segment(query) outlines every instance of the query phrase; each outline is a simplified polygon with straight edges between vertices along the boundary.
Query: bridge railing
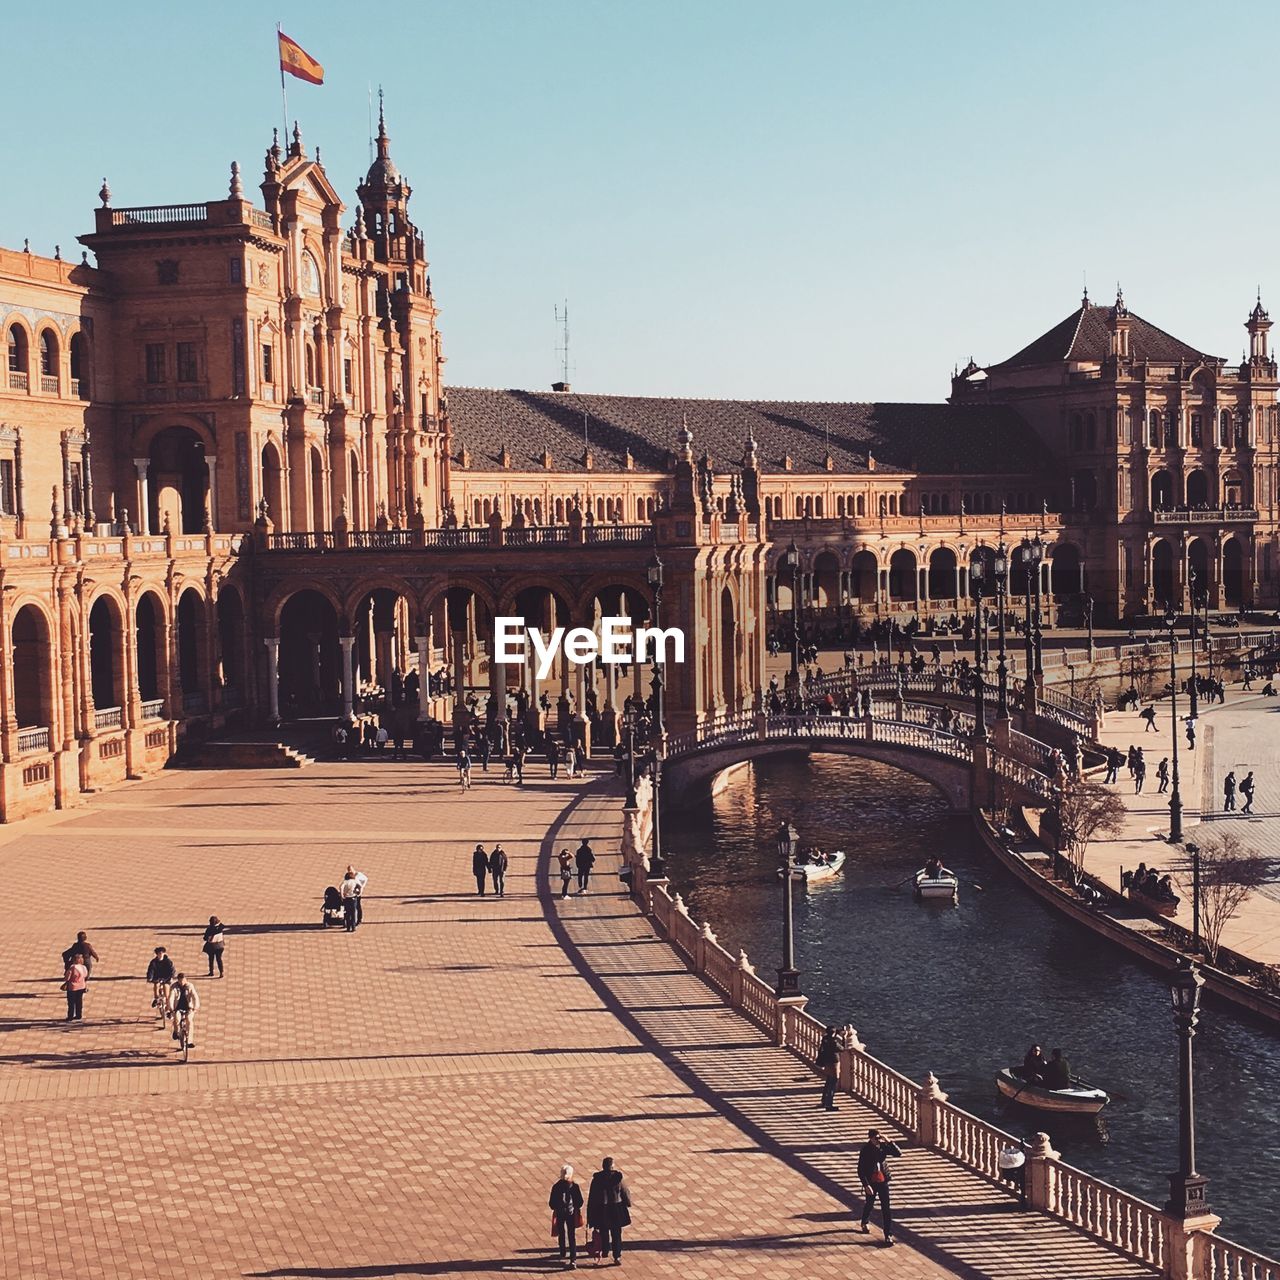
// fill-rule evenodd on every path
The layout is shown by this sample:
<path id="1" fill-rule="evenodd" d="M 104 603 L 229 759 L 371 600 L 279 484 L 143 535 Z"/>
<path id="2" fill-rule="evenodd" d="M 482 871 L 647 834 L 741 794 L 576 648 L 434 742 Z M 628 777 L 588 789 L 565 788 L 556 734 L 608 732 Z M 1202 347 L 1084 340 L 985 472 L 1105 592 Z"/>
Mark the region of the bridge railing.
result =
<path id="1" fill-rule="evenodd" d="M 872 1056 L 848 1027 L 852 1040 L 839 1050 L 840 1090 L 866 1103 L 921 1145 L 950 1157 L 958 1166 L 1015 1195 L 1000 1173 L 999 1154 L 1005 1148 L 1025 1148 L 1024 1182 L 1029 1208 L 1071 1225 L 1119 1253 L 1166 1276 L 1195 1280 L 1280 1280 L 1280 1262 L 1208 1233 L 1186 1233 L 1183 1225 L 1154 1206 L 1062 1161 L 1042 1133 L 1028 1150 L 1020 1139 L 950 1103 L 931 1075 L 922 1086 Z M 633 865 L 632 889 L 678 954 L 740 1013 L 807 1064 L 815 1065 L 825 1026 L 795 998 L 780 999 L 770 984 L 758 975 L 742 951 L 736 959 L 718 941 L 708 924 L 697 925 L 679 895 L 672 895 L 665 882 L 646 882 L 642 863 Z"/>

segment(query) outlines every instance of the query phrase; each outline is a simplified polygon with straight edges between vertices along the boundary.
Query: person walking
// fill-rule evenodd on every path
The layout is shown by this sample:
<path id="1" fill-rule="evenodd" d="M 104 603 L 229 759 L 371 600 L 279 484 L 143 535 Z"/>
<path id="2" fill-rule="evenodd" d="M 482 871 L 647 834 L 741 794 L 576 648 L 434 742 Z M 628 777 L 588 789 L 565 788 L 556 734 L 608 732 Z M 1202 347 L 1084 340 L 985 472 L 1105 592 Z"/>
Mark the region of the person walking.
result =
<path id="1" fill-rule="evenodd" d="M 1141 793 L 1145 782 L 1146 768 L 1146 762 L 1140 755 L 1136 761 L 1134 770 L 1135 790 L 1135 794 Z"/>
<path id="2" fill-rule="evenodd" d="M 1195 726 L 1195 718 L 1188 716 L 1185 721 L 1185 733 L 1189 750 L 1195 750 L 1196 741 Z"/>
<path id="3" fill-rule="evenodd" d="M 509 863 L 508 855 L 498 842 L 490 855 L 488 861 L 488 868 L 491 874 L 494 892 L 499 897 L 505 896 L 505 876 Z"/>
<path id="4" fill-rule="evenodd" d="M 469 791 L 471 784 L 471 758 L 464 744 L 458 749 L 456 757 L 456 765 L 458 772 L 461 791 Z"/>
<path id="5" fill-rule="evenodd" d="M 486 880 L 489 869 L 489 857 L 483 845 L 478 843 L 473 853 L 473 871 L 476 881 L 478 895 L 484 896 L 486 891 Z"/>
<path id="6" fill-rule="evenodd" d="M 577 746 L 571 741 L 566 746 L 564 750 L 564 761 L 567 775 L 570 780 L 574 779 L 576 775 L 577 759 Z"/>
<path id="7" fill-rule="evenodd" d="M 552 1212 L 552 1233 L 558 1240 L 560 1259 L 567 1259 L 566 1269 L 576 1269 L 577 1241 L 577 1232 L 583 1225 L 582 1211 L 584 1202 L 582 1191 L 575 1178 L 573 1166 L 565 1163 L 560 1172 L 560 1177 L 550 1190 L 549 1205 Z"/>
<path id="8" fill-rule="evenodd" d="M 860 1150 L 858 1161 L 858 1174 L 865 1198 L 861 1222 L 861 1233 L 869 1234 L 869 1222 L 878 1197 L 880 1204 L 885 1245 L 891 1247 L 894 1243 L 890 1198 L 890 1174 L 886 1161 L 887 1156 L 900 1157 L 902 1153 L 899 1147 L 875 1129 L 870 1129 L 867 1142 Z"/>
<path id="9" fill-rule="evenodd" d="M 1154 706 L 1149 706 L 1142 711 L 1140 716 L 1145 722 L 1144 732 L 1158 731 L 1156 727 L 1156 711 Z"/>
<path id="10" fill-rule="evenodd" d="M 601 1256 L 611 1252 L 614 1265 L 620 1265 L 623 1248 L 622 1229 L 631 1224 L 630 1210 L 631 1198 L 624 1176 L 620 1170 L 615 1169 L 613 1159 L 605 1157 L 600 1170 L 593 1175 L 587 1197 L 587 1226 L 589 1230 L 599 1230 L 601 1234 Z"/>
<path id="11" fill-rule="evenodd" d="M 574 865 L 573 858 L 567 848 L 562 848 L 558 856 L 559 866 L 562 884 L 561 898 L 567 898 L 570 894 L 570 887 L 574 872 Z"/>
<path id="12" fill-rule="evenodd" d="M 209 961 L 208 977 L 213 977 L 215 963 L 217 967 L 217 978 L 223 978 L 223 955 L 225 944 L 225 926 L 215 914 L 209 918 L 209 923 L 204 933 L 203 950 Z"/>
<path id="13" fill-rule="evenodd" d="M 1249 771 L 1246 776 L 1239 784 L 1239 790 L 1245 801 L 1240 811 L 1244 815 L 1251 814 L 1255 790 L 1254 776 L 1253 771 Z"/>
<path id="14" fill-rule="evenodd" d="M 552 734 L 548 734 L 546 744 L 546 755 L 551 780 L 557 779 L 560 762 L 560 754 L 559 747 Z"/>
<path id="15" fill-rule="evenodd" d="M 79 956 L 87 971 L 91 975 L 93 964 L 99 961 L 100 957 L 88 940 L 86 931 L 78 931 L 75 942 L 62 952 L 62 960 L 64 967 L 70 964 L 75 956 Z"/>
<path id="16" fill-rule="evenodd" d="M 1168 757 L 1163 757 L 1157 767 L 1157 777 L 1159 784 L 1158 793 L 1163 794 L 1167 792 L 1169 784 L 1169 761 Z"/>
<path id="17" fill-rule="evenodd" d="M 595 861 L 595 855 L 589 843 L 588 838 L 584 837 L 575 854 L 575 860 L 577 872 L 578 894 L 584 894 L 588 891 L 591 872 Z"/>
<path id="18" fill-rule="evenodd" d="M 349 867 L 339 887 L 339 892 L 342 900 L 344 912 L 344 927 L 346 932 L 354 932 L 358 926 L 359 888 L 354 869 Z"/>
<path id="19" fill-rule="evenodd" d="M 67 1002 L 66 1021 L 83 1019 L 83 999 L 89 977 L 89 969 L 82 954 L 74 953 L 66 965 L 62 989 L 66 992 Z"/>
<path id="20" fill-rule="evenodd" d="M 837 1029 L 833 1024 L 825 1029 L 814 1063 L 824 1078 L 821 1108 L 832 1111 L 836 1110 L 835 1095 L 838 1083 L 839 1043 L 837 1037 Z"/>
<path id="21" fill-rule="evenodd" d="M 363 923 L 363 893 L 368 881 L 368 876 L 356 868 L 353 864 L 349 864 L 343 877 L 354 876 L 355 883 L 353 894 L 355 902 L 356 927 Z"/>
<path id="22" fill-rule="evenodd" d="M 1236 811 L 1236 778 L 1233 770 L 1228 772 L 1224 779 L 1223 788 L 1224 793 L 1223 808 L 1224 812 Z"/>

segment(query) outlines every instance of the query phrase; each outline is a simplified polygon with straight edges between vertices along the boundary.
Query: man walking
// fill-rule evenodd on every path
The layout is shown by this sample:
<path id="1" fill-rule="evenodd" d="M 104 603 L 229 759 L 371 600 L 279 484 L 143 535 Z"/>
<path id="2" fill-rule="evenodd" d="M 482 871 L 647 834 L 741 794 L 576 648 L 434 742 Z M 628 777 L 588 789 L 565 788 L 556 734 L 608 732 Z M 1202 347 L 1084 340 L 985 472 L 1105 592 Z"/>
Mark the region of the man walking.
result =
<path id="1" fill-rule="evenodd" d="M 551 780 L 555 780 L 558 775 L 560 756 L 559 748 L 552 734 L 547 734 L 546 753 Z"/>
<path id="2" fill-rule="evenodd" d="M 489 857 L 483 845 L 478 843 L 473 853 L 473 871 L 476 881 L 478 895 L 484 896 L 486 889 L 486 880 L 489 869 Z"/>
<path id="3" fill-rule="evenodd" d="M 838 1083 L 839 1044 L 837 1038 L 837 1029 L 833 1024 L 826 1028 L 815 1059 L 815 1065 L 824 1077 L 824 1084 L 821 1105 L 824 1110 L 836 1110 L 835 1095 Z"/>
<path id="4" fill-rule="evenodd" d="M 1245 802 L 1240 810 L 1243 815 L 1251 814 L 1255 788 L 1254 776 L 1253 771 L 1249 771 L 1239 785 L 1240 793 L 1244 796 Z"/>
<path id="5" fill-rule="evenodd" d="M 869 1233 L 869 1223 L 877 1197 L 880 1203 L 886 1247 L 894 1245 L 889 1188 L 890 1174 L 885 1159 L 890 1156 L 899 1157 L 902 1153 L 898 1145 L 888 1140 L 876 1129 L 870 1129 L 867 1142 L 860 1150 L 858 1161 L 858 1175 L 866 1198 L 861 1221 L 861 1231 L 865 1234 Z"/>
<path id="6" fill-rule="evenodd" d="M 1141 793 L 1145 782 L 1146 768 L 1146 762 L 1140 753 L 1134 766 L 1135 794 Z"/>
<path id="7" fill-rule="evenodd" d="M 1224 791 L 1223 812 L 1230 812 L 1236 810 L 1236 779 L 1234 771 L 1229 771 L 1224 780 L 1223 787 Z"/>
<path id="8" fill-rule="evenodd" d="M 629 1211 L 631 1200 L 624 1176 L 620 1170 L 615 1169 L 612 1158 L 603 1158 L 601 1171 L 593 1175 L 587 1198 L 587 1226 L 589 1230 L 599 1230 L 601 1234 L 601 1256 L 611 1252 L 614 1265 L 620 1265 L 622 1252 L 622 1229 L 631 1223 Z"/>
<path id="9" fill-rule="evenodd" d="M 1141 712 L 1141 717 L 1145 722 L 1144 732 L 1158 731 L 1156 727 L 1156 712 L 1154 706 L 1149 706 Z"/>
<path id="10" fill-rule="evenodd" d="M 587 894 L 592 867 L 595 860 L 595 855 L 588 840 L 585 836 L 575 854 L 575 861 L 577 870 L 578 894 Z"/>
<path id="11" fill-rule="evenodd" d="M 62 960 L 65 966 L 70 965 L 77 955 L 85 967 L 87 975 L 91 975 L 93 964 L 99 961 L 100 957 L 89 941 L 85 931 L 79 931 L 76 940 L 62 954 Z"/>
<path id="12" fill-rule="evenodd" d="M 1162 758 L 1157 767 L 1157 777 L 1159 784 L 1158 791 L 1161 795 L 1167 792 L 1169 784 L 1169 761 L 1168 757 Z"/>
<path id="13" fill-rule="evenodd" d="M 505 874 L 509 864 L 508 856 L 499 842 L 490 855 L 488 861 L 488 868 L 491 874 L 495 894 L 500 897 L 505 896 Z"/>

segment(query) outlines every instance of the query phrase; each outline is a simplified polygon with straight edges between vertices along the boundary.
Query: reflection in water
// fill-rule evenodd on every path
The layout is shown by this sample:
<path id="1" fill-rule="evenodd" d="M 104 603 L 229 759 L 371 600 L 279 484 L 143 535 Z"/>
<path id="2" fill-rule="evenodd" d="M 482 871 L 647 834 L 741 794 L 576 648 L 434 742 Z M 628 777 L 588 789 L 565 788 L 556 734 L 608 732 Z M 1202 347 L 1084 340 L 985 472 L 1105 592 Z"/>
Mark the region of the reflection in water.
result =
<path id="1" fill-rule="evenodd" d="M 975 842 L 967 819 L 950 816 L 930 785 L 884 765 L 837 756 L 779 757 L 739 771 L 722 794 L 669 816 L 664 829 L 671 877 L 698 921 L 709 920 L 727 949 L 744 948 L 762 976 L 772 979 L 780 958 L 781 932 L 776 827 L 784 819 L 797 825 L 803 845 L 846 850 L 850 858 L 833 881 L 796 886 L 797 961 L 812 1012 L 826 1020 L 852 1022 L 872 1053 L 917 1080 L 934 1070 L 954 1103 L 1019 1135 L 1045 1129 L 1071 1163 L 1159 1205 L 1168 1197 L 1165 1173 L 1177 1164 L 1177 1048 L 1167 987 L 1155 973 L 1130 961 L 1125 952 L 1051 912 L 1008 876 Z M 1280 1255 L 1280 1223 L 1270 1211 L 1280 1196 L 1280 1147 L 1262 1137 L 1280 1070 L 1280 1039 L 1210 1004 L 1195 1041 L 1199 1163 L 1226 1235 L 1259 1250 Z M 1113 1095 L 1101 1126 L 1086 1118 L 1049 1116 L 1000 1101 L 992 1081 L 999 1066 L 1019 1062 L 1031 1042 L 1063 1049 L 1075 1072 Z M 915 903 L 908 881 L 929 852 L 938 852 L 961 879 L 960 903 Z"/>

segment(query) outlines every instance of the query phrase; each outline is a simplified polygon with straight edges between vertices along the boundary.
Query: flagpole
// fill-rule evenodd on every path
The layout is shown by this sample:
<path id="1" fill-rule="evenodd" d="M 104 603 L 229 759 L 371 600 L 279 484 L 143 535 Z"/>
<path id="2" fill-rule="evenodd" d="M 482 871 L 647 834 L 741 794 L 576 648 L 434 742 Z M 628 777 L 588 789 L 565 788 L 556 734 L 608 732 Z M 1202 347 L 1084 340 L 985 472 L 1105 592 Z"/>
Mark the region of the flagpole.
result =
<path id="1" fill-rule="evenodd" d="M 280 55 L 280 37 L 282 33 L 282 25 L 277 22 L 277 54 L 280 67 L 280 74 L 282 97 L 282 106 L 284 131 L 282 137 L 287 154 L 289 142 L 287 99 L 285 72 L 283 59 Z"/>

